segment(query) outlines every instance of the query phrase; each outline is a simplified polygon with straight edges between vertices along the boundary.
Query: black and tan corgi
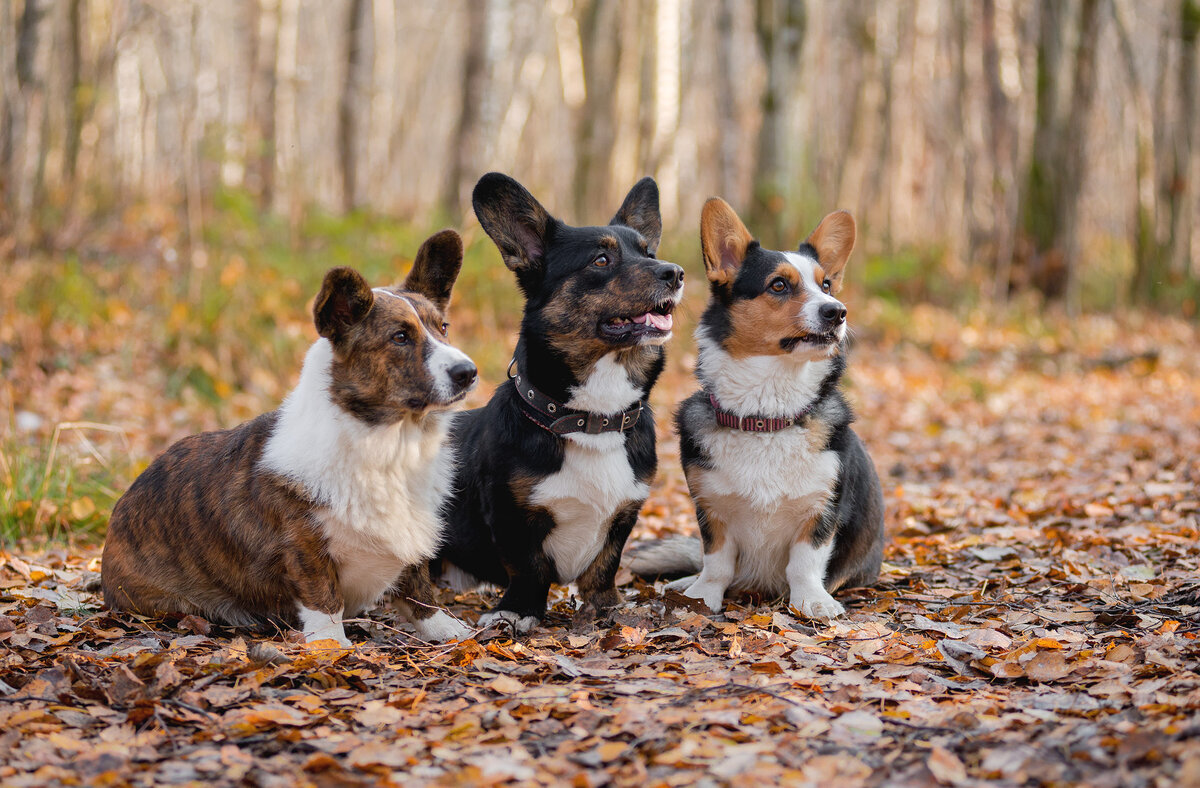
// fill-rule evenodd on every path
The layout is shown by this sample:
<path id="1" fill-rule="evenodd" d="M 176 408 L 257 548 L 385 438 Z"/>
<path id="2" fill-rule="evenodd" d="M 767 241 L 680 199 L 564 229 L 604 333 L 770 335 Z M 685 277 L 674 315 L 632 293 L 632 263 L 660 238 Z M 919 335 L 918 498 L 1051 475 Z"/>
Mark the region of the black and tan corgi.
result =
<path id="1" fill-rule="evenodd" d="M 704 205 L 701 221 L 702 250 L 712 296 L 697 331 L 699 389 L 677 411 L 682 460 L 703 541 L 681 537 L 632 549 L 628 567 L 642 575 L 700 572 L 669 585 L 719 612 L 727 589 L 756 590 L 772 596 L 787 595 L 791 606 L 807 617 L 833 617 L 845 611 L 831 594 L 841 588 L 873 583 L 880 569 L 884 535 L 882 492 L 873 464 L 850 425 L 853 415 L 838 386 L 846 365 L 847 308 L 836 298 L 857 233 L 851 214 L 839 211 L 826 217 L 796 252 L 772 251 L 759 246 L 728 203 L 714 197 Z"/>
<path id="2" fill-rule="evenodd" d="M 373 288 L 354 269 L 336 268 L 327 273 L 313 309 L 319 338 L 308 351 L 298 383 L 279 408 L 233 429 L 186 437 L 169 448 L 140 475 L 114 508 L 103 552 L 101 585 L 108 606 L 141 614 L 192 613 L 226 624 L 256 627 L 286 625 L 301 629 L 308 640 L 331 638 L 349 646 L 341 620 L 369 607 L 392 586 L 421 636 L 432 639 L 458 638 L 469 632 L 462 623 L 430 605 L 427 562 L 436 550 L 443 530 L 438 511 L 450 485 L 454 459 L 446 444 L 450 408 L 474 385 L 477 370 L 469 358 L 446 341 L 445 310 L 462 262 L 462 242 L 454 231 L 444 231 L 425 241 L 402 288 Z"/>
<path id="3" fill-rule="evenodd" d="M 608 226 L 574 227 L 553 218 L 529 192 L 509 176 L 491 172 L 479 181 L 472 196 L 475 212 L 526 296 L 524 313 L 510 376 L 485 407 L 457 415 L 450 436 L 459 461 L 453 496 L 445 509 L 448 526 L 437 564 L 504 587 L 504 595 L 480 625 L 504 619 L 518 631 L 527 631 L 542 619 L 551 583 L 577 583 L 587 617 L 619 602 L 614 580 L 621 553 L 656 472 L 655 431 L 647 398 L 664 365 L 664 344 L 671 336 L 674 309 L 682 294 L 683 269 L 655 258 L 661 232 L 657 185 L 647 177 L 634 186 Z"/>

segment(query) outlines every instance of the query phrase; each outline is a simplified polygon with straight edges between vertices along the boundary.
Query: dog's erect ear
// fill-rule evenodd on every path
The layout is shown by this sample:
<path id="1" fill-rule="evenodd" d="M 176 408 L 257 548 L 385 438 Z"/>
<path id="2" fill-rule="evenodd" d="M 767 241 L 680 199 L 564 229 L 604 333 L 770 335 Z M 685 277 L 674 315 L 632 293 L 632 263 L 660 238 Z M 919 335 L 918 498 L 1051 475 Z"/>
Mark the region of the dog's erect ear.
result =
<path id="1" fill-rule="evenodd" d="M 472 198 L 473 208 L 481 225 L 497 246 L 507 267 L 515 273 L 539 268 L 543 265 L 548 233 L 554 222 L 553 218 L 523 186 L 507 175 L 493 172 L 483 176 L 474 187 Z"/>
<path id="2" fill-rule="evenodd" d="M 335 341 L 341 339 L 349 329 L 364 319 L 373 306 L 374 296 L 369 285 L 357 271 L 346 267 L 330 269 L 326 275 L 313 307 L 315 325 L 320 336 Z"/>
<path id="3" fill-rule="evenodd" d="M 648 240 L 648 251 L 652 254 L 657 250 L 661 237 L 662 225 L 659 201 L 659 192 L 656 182 L 650 177 L 644 177 L 634 185 L 626 197 L 622 205 L 609 224 L 614 225 L 619 224 L 627 226 L 637 231 Z"/>
<path id="4" fill-rule="evenodd" d="M 413 266 L 404 282 L 404 289 L 422 294 L 431 300 L 440 310 L 445 311 L 449 302 L 451 291 L 461 269 L 463 258 L 463 246 L 461 238 L 456 231 L 447 229 L 433 235 L 424 242 L 417 253 Z"/>
<path id="5" fill-rule="evenodd" d="M 818 262 L 831 282 L 831 292 L 836 293 L 842 288 L 844 268 L 856 242 L 856 223 L 848 211 L 842 210 L 828 214 L 800 247 L 806 244 L 816 250 Z"/>
<path id="6" fill-rule="evenodd" d="M 714 284 L 725 285 L 732 282 L 745 258 L 747 249 L 754 239 L 731 206 L 719 197 L 711 197 L 703 206 L 700 224 L 702 251 L 708 279 Z"/>

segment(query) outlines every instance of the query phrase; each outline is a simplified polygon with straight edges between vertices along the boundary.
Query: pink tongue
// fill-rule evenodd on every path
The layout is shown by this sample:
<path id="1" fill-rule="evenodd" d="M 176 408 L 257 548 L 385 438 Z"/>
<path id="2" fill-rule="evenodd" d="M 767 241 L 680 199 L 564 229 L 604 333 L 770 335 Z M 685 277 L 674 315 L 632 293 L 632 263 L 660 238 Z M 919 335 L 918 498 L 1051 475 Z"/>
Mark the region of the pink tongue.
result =
<path id="1" fill-rule="evenodd" d="M 673 316 L 669 314 L 665 315 L 661 315 L 651 312 L 644 316 L 645 321 L 655 328 L 662 331 L 667 331 L 671 330 L 673 323 Z"/>

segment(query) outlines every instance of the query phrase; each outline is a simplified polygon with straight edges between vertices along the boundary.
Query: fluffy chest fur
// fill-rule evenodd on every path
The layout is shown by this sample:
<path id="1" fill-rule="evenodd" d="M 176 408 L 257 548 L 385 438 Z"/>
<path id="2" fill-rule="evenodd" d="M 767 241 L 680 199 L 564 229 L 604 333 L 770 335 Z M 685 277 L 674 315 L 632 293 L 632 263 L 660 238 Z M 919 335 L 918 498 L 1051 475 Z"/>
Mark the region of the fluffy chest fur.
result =
<path id="1" fill-rule="evenodd" d="M 438 511 L 449 489 L 453 459 L 445 440 L 446 418 L 442 413 L 382 426 L 367 425 L 341 410 L 329 400 L 331 349 L 326 340 L 320 340 L 309 350 L 298 386 L 282 405 L 276 427 L 264 450 L 261 466 L 301 486 L 317 507 L 314 518 L 326 537 L 328 551 L 337 563 L 348 616 L 369 606 L 388 588 L 404 568 L 433 556 L 442 533 Z"/>
<path id="2" fill-rule="evenodd" d="M 554 562 L 561 583 L 573 581 L 590 565 L 604 544 L 610 521 L 619 508 L 632 501 L 643 499 L 648 495 L 648 485 L 637 480 L 628 459 L 624 433 L 585 434 L 567 434 L 563 463 L 559 470 L 543 479 L 534 488 L 529 502 L 546 508 L 554 516 L 555 526 L 543 543 L 543 549 Z M 627 372 L 608 355 L 598 362 L 585 382 L 573 390 L 567 405 L 571 408 L 609 415 L 629 409 L 640 397 L 642 392 L 630 382 Z"/>

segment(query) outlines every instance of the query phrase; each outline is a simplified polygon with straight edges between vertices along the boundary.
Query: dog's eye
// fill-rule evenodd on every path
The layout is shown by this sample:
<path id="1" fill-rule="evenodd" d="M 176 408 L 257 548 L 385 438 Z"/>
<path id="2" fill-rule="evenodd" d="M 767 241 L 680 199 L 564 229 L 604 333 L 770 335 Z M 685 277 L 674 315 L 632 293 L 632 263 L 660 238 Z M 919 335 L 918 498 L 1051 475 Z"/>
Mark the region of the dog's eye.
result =
<path id="1" fill-rule="evenodd" d="M 822 292 L 829 293 L 831 289 L 831 282 L 829 279 L 825 279 L 821 284 Z"/>
<path id="2" fill-rule="evenodd" d="M 407 332 L 403 331 L 397 331 L 391 336 L 391 340 L 394 344 L 403 346 L 408 344 L 409 340 Z"/>
<path id="3" fill-rule="evenodd" d="M 447 335 L 449 327 L 449 323 L 443 322 L 440 328 L 441 332 L 444 336 Z"/>
<path id="4" fill-rule="evenodd" d="M 786 293 L 789 289 L 789 283 L 782 277 L 778 277 L 770 282 L 769 287 L 770 291 L 779 294 Z"/>
<path id="5" fill-rule="evenodd" d="M 609 265 L 610 261 L 609 257 L 605 254 L 601 254 L 596 257 L 593 261 L 593 265 L 597 267 L 605 267 Z"/>

